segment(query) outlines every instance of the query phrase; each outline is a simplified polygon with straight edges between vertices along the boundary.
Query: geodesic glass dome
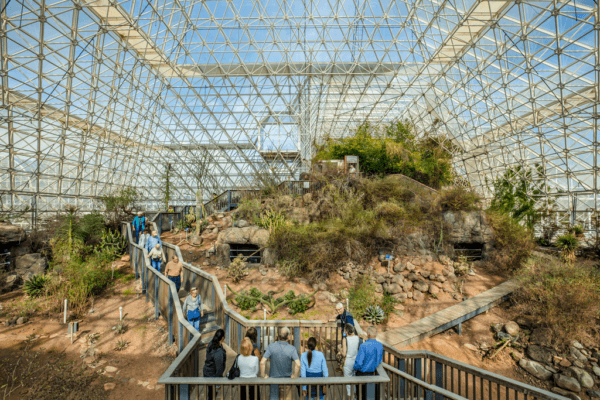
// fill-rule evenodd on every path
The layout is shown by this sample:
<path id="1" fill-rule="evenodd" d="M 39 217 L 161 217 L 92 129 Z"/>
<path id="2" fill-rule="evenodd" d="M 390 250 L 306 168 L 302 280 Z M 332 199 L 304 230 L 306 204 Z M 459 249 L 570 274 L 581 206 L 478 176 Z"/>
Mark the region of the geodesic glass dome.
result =
<path id="1" fill-rule="evenodd" d="M 198 185 L 203 187 L 204 198 L 227 189 L 253 186 L 253 177 L 266 171 L 283 179 L 297 179 L 300 172 L 307 170 L 317 142 L 325 136 L 346 136 L 361 122 L 385 123 L 410 117 L 423 135 L 444 136 L 453 150 L 456 169 L 476 188 L 487 193 L 486 179 L 494 179 L 509 167 L 541 165 L 543 173 L 535 182 L 556 199 L 564 217 L 588 220 L 597 209 L 599 42 L 600 28 L 598 4 L 591 0 L 561 1 L 383 1 L 159 0 L 151 2 L 146 0 L 1 0 L 0 48 L 1 52 L 2 110 L 0 116 L 0 186 L 3 211 L 36 204 L 38 211 L 58 210 L 67 203 L 90 209 L 97 206 L 95 198 L 128 186 L 140 190 L 151 208 L 162 198 L 157 188 L 166 168 L 172 168 L 174 184 L 173 203 L 193 203 Z M 198 170 L 206 171 L 198 181 Z"/>

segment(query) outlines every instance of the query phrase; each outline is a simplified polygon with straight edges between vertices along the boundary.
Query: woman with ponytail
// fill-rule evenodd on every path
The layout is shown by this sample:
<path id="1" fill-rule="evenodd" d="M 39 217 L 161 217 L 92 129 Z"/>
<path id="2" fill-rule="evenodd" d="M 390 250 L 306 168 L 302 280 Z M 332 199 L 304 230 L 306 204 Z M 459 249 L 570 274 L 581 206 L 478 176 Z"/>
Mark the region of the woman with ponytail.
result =
<path id="1" fill-rule="evenodd" d="M 328 370 L 325 358 L 322 352 L 315 350 L 317 343 L 316 339 L 314 337 L 310 337 L 307 343 L 308 351 L 303 353 L 301 356 L 301 378 L 314 377 L 328 377 Z M 310 396 L 307 395 L 307 387 L 303 385 L 303 393 L 306 398 L 323 400 L 325 392 L 325 387 L 316 385 L 311 387 Z"/>
<path id="2" fill-rule="evenodd" d="M 226 352 L 222 345 L 225 338 L 225 333 L 223 329 L 216 330 L 216 332 L 208 346 L 206 352 L 206 360 L 203 369 L 203 377 L 208 378 L 222 378 L 225 370 L 226 360 Z M 208 399 L 213 400 L 213 392 L 215 389 L 213 385 L 207 385 L 206 388 L 208 391 Z"/>

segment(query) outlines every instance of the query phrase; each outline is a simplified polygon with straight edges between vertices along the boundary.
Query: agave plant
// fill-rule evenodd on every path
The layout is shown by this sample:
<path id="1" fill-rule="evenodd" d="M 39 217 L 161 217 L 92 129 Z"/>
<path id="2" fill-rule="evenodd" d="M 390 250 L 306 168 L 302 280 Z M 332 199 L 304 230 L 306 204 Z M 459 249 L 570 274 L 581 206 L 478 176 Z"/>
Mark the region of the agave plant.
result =
<path id="1" fill-rule="evenodd" d="M 31 297 L 38 297 L 43 294 L 44 288 L 46 284 L 49 280 L 49 278 L 43 275 L 33 275 L 30 279 L 25 281 L 23 285 L 23 289 L 26 294 Z"/>
<path id="2" fill-rule="evenodd" d="M 376 325 L 382 323 L 385 318 L 385 313 L 383 309 L 379 306 L 368 306 L 365 311 L 364 318 L 367 321 L 374 325 Z"/>
<path id="3" fill-rule="evenodd" d="M 561 251 L 561 255 L 564 261 L 568 263 L 574 261 L 575 257 L 575 251 L 579 246 L 579 241 L 575 235 L 571 233 L 568 233 L 558 237 L 556 245 Z"/>

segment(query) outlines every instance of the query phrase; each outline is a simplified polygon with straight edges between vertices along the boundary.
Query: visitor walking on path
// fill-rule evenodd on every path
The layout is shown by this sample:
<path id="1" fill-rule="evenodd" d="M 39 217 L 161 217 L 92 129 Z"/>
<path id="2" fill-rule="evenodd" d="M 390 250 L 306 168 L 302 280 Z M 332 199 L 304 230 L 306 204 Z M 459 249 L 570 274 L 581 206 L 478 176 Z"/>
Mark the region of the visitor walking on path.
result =
<path id="1" fill-rule="evenodd" d="M 203 309 L 201 297 L 198 294 L 197 287 L 192 287 L 190 290 L 190 293 L 186 298 L 183 305 L 183 312 L 187 319 L 194 327 L 198 332 L 199 330 L 200 318 L 203 317 Z"/>
<path id="2" fill-rule="evenodd" d="M 161 267 L 162 261 L 166 261 L 164 254 L 161 247 L 161 244 L 156 244 L 154 248 L 149 252 L 147 258 L 150 258 L 152 267 L 155 269 L 160 272 L 161 271 Z"/>
<path id="3" fill-rule="evenodd" d="M 175 283 L 177 292 L 181 289 L 181 283 L 183 276 L 183 264 L 181 263 L 176 255 L 174 255 L 171 261 L 167 263 L 164 273 L 167 277 L 167 278 Z"/>
<path id="4" fill-rule="evenodd" d="M 363 342 L 362 338 L 358 337 L 356 334 L 354 326 L 350 324 L 346 324 L 345 328 L 346 336 L 342 341 L 342 352 L 341 350 L 342 357 L 345 357 L 345 362 L 343 366 L 343 372 L 345 377 L 350 377 L 355 376 L 354 369 L 355 359 L 357 355 L 359 347 Z M 348 396 L 351 396 L 351 385 L 346 385 Z"/>
<path id="5" fill-rule="evenodd" d="M 139 243 L 139 237 L 142 231 L 145 229 L 146 225 L 146 219 L 143 212 L 139 211 L 134 219 L 132 224 L 134 229 L 135 243 Z"/>
<path id="6" fill-rule="evenodd" d="M 240 378 L 256 378 L 259 372 L 259 358 L 252 354 L 254 345 L 249 337 L 245 337 L 242 341 L 239 355 L 237 360 L 240 371 Z M 256 393 L 258 389 L 256 385 L 242 385 L 240 388 L 240 400 L 253 400 L 258 399 L 259 395 Z"/>
<path id="7" fill-rule="evenodd" d="M 338 321 L 341 326 L 342 332 L 342 337 L 345 338 L 346 336 L 345 328 L 346 324 L 354 325 L 354 320 L 352 314 L 348 311 L 344 309 L 344 306 L 342 302 L 336 304 L 336 311 L 337 315 L 334 319 L 330 319 L 329 322 L 334 322 Z M 341 370 L 344 363 L 344 358 L 342 355 L 342 349 L 340 345 L 338 345 L 336 354 L 337 364 L 338 365 L 337 369 Z"/>
<path id="8" fill-rule="evenodd" d="M 222 345 L 225 338 L 225 333 L 223 329 L 218 329 L 207 347 L 205 364 L 203 368 L 203 378 L 222 378 L 225 370 L 226 360 L 226 352 Z M 205 390 L 208 390 L 208 400 L 211 400 L 216 397 L 216 389 L 214 385 L 207 385 Z"/>
<path id="9" fill-rule="evenodd" d="M 147 240 L 146 243 L 146 248 L 148 252 L 158 244 L 162 244 L 160 237 L 158 236 L 156 231 L 152 230 L 151 235 Z"/>
<path id="10" fill-rule="evenodd" d="M 138 243 L 141 248 L 146 248 L 147 242 L 150 236 L 150 234 L 148 228 L 144 228 L 141 235 L 140 236 Z"/>
<path id="11" fill-rule="evenodd" d="M 245 337 L 250 339 L 251 342 L 253 347 L 252 352 L 252 354 L 258 358 L 261 361 L 262 357 L 260 349 L 257 344 L 258 334 L 257 330 L 255 327 L 251 327 L 247 329 Z"/>
<path id="12" fill-rule="evenodd" d="M 322 377 L 328 377 L 328 372 L 327 363 L 322 352 L 315 350 L 317 342 L 314 337 L 310 337 L 307 342 L 307 346 L 309 350 L 301 355 L 301 378 Z M 325 392 L 325 387 L 316 385 L 310 387 L 310 395 L 307 395 L 307 387 L 305 384 L 302 388 L 304 397 L 314 400 L 318 399 L 323 400 Z"/>
<path id="13" fill-rule="evenodd" d="M 270 373 L 272 378 L 296 378 L 300 369 L 300 362 L 296 348 L 288 343 L 289 329 L 284 327 L 279 330 L 278 337 L 278 341 L 269 345 L 260 363 L 260 371 L 264 379 L 269 378 L 269 375 L 265 373 L 266 363 L 270 358 Z M 270 400 L 276 400 L 280 399 L 279 390 L 279 385 L 270 385 Z M 288 386 L 284 388 L 284 399 L 292 399 L 292 387 Z M 296 367 L 294 372 L 294 364 Z"/>
<path id="14" fill-rule="evenodd" d="M 383 346 L 380 342 L 376 340 L 377 332 L 377 327 L 372 326 L 367 329 L 368 336 L 368 340 L 363 343 L 359 348 L 354 365 L 355 375 L 360 376 L 377 375 L 376 369 L 381 364 L 383 357 Z M 362 399 L 367 400 L 367 383 L 362 385 Z M 376 398 L 379 398 L 379 385 L 375 384 L 376 392 Z"/>

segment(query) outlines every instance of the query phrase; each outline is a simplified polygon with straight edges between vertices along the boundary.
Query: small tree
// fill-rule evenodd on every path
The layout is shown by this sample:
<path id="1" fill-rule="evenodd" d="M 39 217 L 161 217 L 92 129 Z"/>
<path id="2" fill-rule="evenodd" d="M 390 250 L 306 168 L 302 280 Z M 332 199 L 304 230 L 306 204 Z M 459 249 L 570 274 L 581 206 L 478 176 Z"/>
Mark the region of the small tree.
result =
<path id="1" fill-rule="evenodd" d="M 165 167 L 165 171 L 162 176 L 163 182 L 161 189 L 165 205 L 165 211 L 167 211 L 169 207 L 169 203 L 171 196 L 171 181 L 172 167 L 171 163 L 167 163 Z"/>
<path id="2" fill-rule="evenodd" d="M 100 197 L 100 200 L 104 205 L 108 226 L 112 229 L 118 229 L 121 221 L 130 219 L 133 214 L 135 209 L 138 208 L 139 195 L 133 188 L 127 188 L 116 191 L 109 195 Z"/>

